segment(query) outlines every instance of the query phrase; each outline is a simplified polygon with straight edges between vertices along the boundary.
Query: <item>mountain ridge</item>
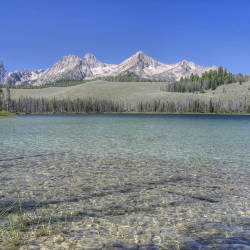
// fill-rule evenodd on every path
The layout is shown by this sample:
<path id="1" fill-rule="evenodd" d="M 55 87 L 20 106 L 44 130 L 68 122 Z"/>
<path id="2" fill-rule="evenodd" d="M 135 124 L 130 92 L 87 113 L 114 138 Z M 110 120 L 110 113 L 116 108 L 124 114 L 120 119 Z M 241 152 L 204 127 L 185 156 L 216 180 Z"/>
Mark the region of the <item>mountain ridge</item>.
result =
<path id="1" fill-rule="evenodd" d="M 75 55 L 70 55 L 62 57 L 61 59 L 52 66 L 45 70 L 28 71 L 28 70 L 16 71 L 9 73 L 5 81 L 5 83 L 16 85 L 27 83 L 34 85 L 41 85 L 46 83 L 55 82 L 59 80 L 86 80 L 101 77 L 117 76 L 126 73 L 132 73 L 143 79 L 167 81 L 168 82 L 179 80 L 182 77 L 189 77 L 192 73 L 200 75 L 206 71 L 212 70 L 216 70 L 218 66 L 202 66 L 186 60 L 183 60 L 174 64 L 167 64 L 159 61 L 147 55 L 143 51 L 139 51 L 119 64 L 110 64 L 101 62 L 92 54 L 88 53 L 82 58 Z"/>

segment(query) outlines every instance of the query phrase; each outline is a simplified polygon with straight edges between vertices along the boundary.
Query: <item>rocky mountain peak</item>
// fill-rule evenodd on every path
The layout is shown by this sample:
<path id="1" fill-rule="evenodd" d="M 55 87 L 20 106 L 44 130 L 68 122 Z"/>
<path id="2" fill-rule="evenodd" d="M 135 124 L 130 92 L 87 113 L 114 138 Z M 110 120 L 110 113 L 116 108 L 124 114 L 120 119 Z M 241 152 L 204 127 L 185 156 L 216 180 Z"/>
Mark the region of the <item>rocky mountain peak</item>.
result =
<path id="1" fill-rule="evenodd" d="M 95 55 L 90 53 L 86 53 L 84 57 L 86 60 L 97 60 L 97 59 Z"/>
<path id="2" fill-rule="evenodd" d="M 140 76 L 140 77 L 149 78 L 154 74 L 160 73 L 169 69 L 169 65 L 160 62 L 153 58 L 147 55 L 143 52 L 142 51 L 138 51 L 133 55 L 131 57 L 124 61 L 119 65 L 119 69 L 118 72 L 120 73 L 124 71 L 129 71 L 134 73 Z"/>
<path id="3" fill-rule="evenodd" d="M 204 72 L 210 70 L 216 70 L 217 66 L 208 67 L 197 65 L 193 62 L 183 60 L 175 64 L 165 64 L 147 55 L 141 51 L 137 51 L 136 53 L 119 64 L 109 64 L 100 62 L 93 54 L 87 53 L 82 59 L 75 55 L 71 55 L 65 56 L 59 61 L 51 67 L 44 71 L 23 71 L 10 73 L 7 79 L 13 84 L 21 84 L 24 82 L 28 82 L 37 85 L 53 82 L 63 79 L 67 80 L 76 79 L 82 80 L 85 79 L 91 79 L 99 77 L 112 76 L 123 74 L 129 72 L 134 74 L 142 78 L 147 78 L 153 80 L 175 81 L 183 77 L 188 77 L 193 73 L 201 75 Z"/>
<path id="4" fill-rule="evenodd" d="M 186 60 L 182 60 L 181 62 L 177 63 L 176 68 L 180 70 L 184 70 L 187 71 L 191 70 L 191 69 L 193 65 L 191 64 L 193 63 Z"/>
<path id="5" fill-rule="evenodd" d="M 181 65 L 186 65 L 190 63 L 190 62 L 185 59 L 181 61 L 180 64 Z"/>
<path id="6" fill-rule="evenodd" d="M 150 58 L 154 60 L 156 60 L 148 56 L 143 52 L 141 51 L 139 51 L 137 52 L 129 58 L 128 59 L 138 60 L 142 61 L 143 60 L 148 60 Z"/>
<path id="7" fill-rule="evenodd" d="M 134 56 L 141 57 L 148 56 L 142 51 L 137 51 L 134 55 Z"/>
<path id="8" fill-rule="evenodd" d="M 83 60 L 85 60 L 87 64 L 88 64 L 90 68 L 104 66 L 104 64 L 98 60 L 95 56 L 95 55 L 88 53 L 84 56 Z"/>
<path id="9" fill-rule="evenodd" d="M 125 65 L 129 67 L 136 66 L 136 65 L 142 68 L 150 66 L 155 66 L 161 63 L 151 57 L 147 56 L 146 54 L 141 51 L 139 51 L 133 55 L 129 58 L 120 64 L 121 65 Z"/>
<path id="10" fill-rule="evenodd" d="M 62 61 L 69 61 L 80 60 L 80 58 L 78 56 L 71 54 L 63 57 L 62 58 L 59 62 Z"/>

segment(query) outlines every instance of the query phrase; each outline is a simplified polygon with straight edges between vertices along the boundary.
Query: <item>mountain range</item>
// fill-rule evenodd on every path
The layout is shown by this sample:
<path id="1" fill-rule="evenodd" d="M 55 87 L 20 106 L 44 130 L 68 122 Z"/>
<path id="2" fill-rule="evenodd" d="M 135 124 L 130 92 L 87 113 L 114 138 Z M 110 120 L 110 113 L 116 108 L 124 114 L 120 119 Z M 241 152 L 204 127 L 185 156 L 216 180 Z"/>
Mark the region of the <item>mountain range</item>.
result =
<path id="1" fill-rule="evenodd" d="M 174 64 L 166 64 L 146 55 L 146 54 L 139 50 L 137 53 L 119 64 L 109 64 L 101 62 L 92 54 L 87 54 L 82 58 L 75 55 L 71 55 L 65 56 L 59 61 L 51 67 L 45 70 L 38 70 L 32 71 L 28 70 L 16 71 L 9 73 L 5 82 L 14 85 L 19 85 L 25 83 L 36 85 L 41 85 L 47 83 L 51 83 L 62 80 L 84 80 L 113 76 L 125 75 L 131 73 L 142 79 L 158 80 L 170 82 L 178 80 L 182 77 L 189 77 L 192 73 L 200 75 L 206 71 L 217 69 L 217 66 L 201 66 L 189 61 L 184 60 Z"/>

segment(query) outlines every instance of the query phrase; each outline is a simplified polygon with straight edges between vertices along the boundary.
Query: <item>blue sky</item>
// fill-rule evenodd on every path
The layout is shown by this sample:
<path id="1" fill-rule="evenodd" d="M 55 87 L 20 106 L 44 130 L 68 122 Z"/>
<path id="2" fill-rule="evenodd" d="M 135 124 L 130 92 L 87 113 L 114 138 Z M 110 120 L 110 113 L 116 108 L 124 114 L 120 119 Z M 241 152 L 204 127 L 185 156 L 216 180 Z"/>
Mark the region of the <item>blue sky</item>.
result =
<path id="1" fill-rule="evenodd" d="M 183 59 L 190 60 L 202 65 L 221 65 L 226 67 L 234 73 L 250 73 L 250 0 L 216 0 L 126 0 L 40 0 L 9 0 L 0 2 L 0 20 L 1 24 L 0 37 L 0 57 L 4 62 L 7 70 L 12 71 L 16 69 L 33 69 L 46 68 L 52 65 L 65 55 L 74 54 L 83 57 L 86 52 L 95 54 L 99 60 L 109 63 L 119 63 L 139 50 L 165 63 L 175 63 Z"/>

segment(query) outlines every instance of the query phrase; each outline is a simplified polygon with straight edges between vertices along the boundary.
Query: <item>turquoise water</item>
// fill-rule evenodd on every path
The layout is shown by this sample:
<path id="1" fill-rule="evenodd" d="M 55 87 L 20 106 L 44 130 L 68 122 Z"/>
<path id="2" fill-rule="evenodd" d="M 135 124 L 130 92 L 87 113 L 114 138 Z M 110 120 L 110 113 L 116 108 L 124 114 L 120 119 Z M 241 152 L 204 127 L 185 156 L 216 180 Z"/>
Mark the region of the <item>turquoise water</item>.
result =
<path id="1" fill-rule="evenodd" d="M 23 115 L 0 120 L 0 198 L 15 199 L 15 188 L 23 190 L 23 195 L 27 201 L 43 200 L 48 203 L 58 201 L 58 209 L 68 209 L 76 212 L 91 211 L 90 215 L 79 218 L 77 227 L 86 234 L 86 242 L 73 231 L 69 237 L 91 247 L 101 247 L 105 244 L 113 244 L 162 247 L 177 247 L 176 242 L 184 247 L 214 247 L 239 244 L 249 246 L 250 228 L 249 184 L 250 176 L 250 116 L 196 115 L 92 115 Z M 91 217 L 103 218 L 98 235 L 85 228 Z M 122 237 L 113 233 L 113 226 L 117 232 L 127 236 Z M 112 209 L 115 205 L 121 213 L 117 214 Z M 102 191 L 108 193 L 101 196 Z M 137 231 L 140 224 L 141 232 Z"/>
<path id="2" fill-rule="evenodd" d="M 190 161 L 213 160 L 225 161 L 241 165 L 250 163 L 250 117 L 244 116 L 218 116 L 196 115 L 38 115 L 30 116 L 26 115 L 24 116 L 19 116 L 13 119 L 2 119 L 0 125 L 0 140 L 1 154 L 21 156 L 28 156 L 39 153 L 69 153 L 81 157 L 87 156 L 96 158 L 119 157 L 162 157 L 171 159 L 192 160 Z"/>

